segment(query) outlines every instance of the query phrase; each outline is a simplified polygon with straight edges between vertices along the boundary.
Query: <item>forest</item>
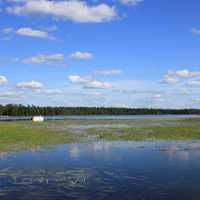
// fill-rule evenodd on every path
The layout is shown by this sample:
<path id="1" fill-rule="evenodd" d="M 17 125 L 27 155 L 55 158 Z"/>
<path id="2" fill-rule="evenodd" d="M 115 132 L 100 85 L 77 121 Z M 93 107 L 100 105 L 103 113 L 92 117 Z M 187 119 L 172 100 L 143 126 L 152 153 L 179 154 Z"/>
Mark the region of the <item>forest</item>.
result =
<path id="1" fill-rule="evenodd" d="M 177 114 L 200 114 L 200 109 L 170 109 L 140 108 L 127 108 L 105 107 L 49 107 L 51 106 L 43 107 L 31 105 L 27 105 L 27 106 L 19 104 L 20 105 L 11 104 L 7 104 L 9 105 L 0 105 L 0 116 L 30 116 L 41 115 L 45 116 L 64 115 L 156 115 Z"/>

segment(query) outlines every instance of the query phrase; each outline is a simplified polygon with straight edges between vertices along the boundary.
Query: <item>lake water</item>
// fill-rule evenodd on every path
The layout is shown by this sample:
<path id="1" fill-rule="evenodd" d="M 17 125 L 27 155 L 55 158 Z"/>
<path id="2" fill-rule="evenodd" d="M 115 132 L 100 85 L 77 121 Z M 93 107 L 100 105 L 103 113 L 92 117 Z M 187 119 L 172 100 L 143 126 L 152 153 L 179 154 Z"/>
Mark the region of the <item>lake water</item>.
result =
<path id="1" fill-rule="evenodd" d="M 47 116 L 46 115 L 45 120 L 123 120 L 146 119 L 162 119 L 183 118 L 195 118 L 200 117 L 199 115 L 69 115 L 67 116 Z M 32 116 L 0 116 L 0 121 L 25 120 L 31 120 L 32 118 Z"/>
<path id="2" fill-rule="evenodd" d="M 14 199 L 17 200 L 39 199 L 43 200 L 47 199 L 66 200 L 143 200 L 162 200 L 185 199 L 199 200 L 200 196 L 200 141 L 178 142 L 99 142 L 84 144 L 61 145 L 41 151 L 29 152 L 22 152 L 5 155 L 2 154 L 0 158 L 0 200 Z"/>
<path id="3" fill-rule="evenodd" d="M 126 120 L 143 119 L 163 119 L 180 118 L 195 118 L 199 116 L 197 115 L 81 115 L 76 115 L 72 116 L 72 115 L 70 116 L 54 116 L 44 117 L 48 120 L 64 120 L 68 119 L 69 120 Z"/>

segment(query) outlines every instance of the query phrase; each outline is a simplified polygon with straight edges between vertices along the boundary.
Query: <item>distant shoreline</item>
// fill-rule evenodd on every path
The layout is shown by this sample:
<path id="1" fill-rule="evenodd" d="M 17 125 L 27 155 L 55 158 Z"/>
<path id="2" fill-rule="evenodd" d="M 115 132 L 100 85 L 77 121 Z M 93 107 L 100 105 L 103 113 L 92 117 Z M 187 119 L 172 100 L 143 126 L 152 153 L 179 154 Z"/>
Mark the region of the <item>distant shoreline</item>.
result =
<path id="1" fill-rule="evenodd" d="M 100 114 L 102 115 L 58 115 L 50 116 L 52 115 L 46 116 L 44 116 L 44 120 L 46 121 L 57 120 L 126 120 L 153 119 L 169 119 L 196 118 L 200 117 L 200 115 L 192 114 L 168 114 L 158 115 L 160 114 L 150 115 L 147 114 L 145 115 L 104 115 Z M 0 121 L 28 121 L 32 120 L 33 116 L 0 116 Z"/>
<path id="2" fill-rule="evenodd" d="M 200 109 L 169 109 L 147 108 L 128 108 L 106 107 L 52 107 L 48 106 L 44 107 L 29 105 L 26 106 L 19 104 L 20 105 L 10 104 L 8 105 L 0 105 L 0 116 L 28 116 L 26 117 L 42 115 L 43 116 L 75 116 L 98 115 L 102 116 L 103 115 L 114 115 L 118 116 L 125 115 L 200 115 Z"/>

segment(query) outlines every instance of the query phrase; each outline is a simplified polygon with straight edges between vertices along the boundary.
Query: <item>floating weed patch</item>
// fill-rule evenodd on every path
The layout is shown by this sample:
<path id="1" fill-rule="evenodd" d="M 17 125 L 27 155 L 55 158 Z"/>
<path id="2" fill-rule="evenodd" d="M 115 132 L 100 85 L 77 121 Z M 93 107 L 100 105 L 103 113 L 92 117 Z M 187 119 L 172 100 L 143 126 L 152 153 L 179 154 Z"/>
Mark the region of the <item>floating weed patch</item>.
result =
<path id="1" fill-rule="evenodd" d="M 91 142 L 91 141 L 104 140 L 110 141 L 111 140 L 135 141 L 150 140 L 193 140 L 200 139 L 200 119 L 145 119 L 143 120 L 75 120 L 53 121 L 46 121 L 42 123 L 34 123 L 30 121 L 10 122 L 0 122 L 0 152 L 10 152 L 24 150 L 37 150 L 47 146 L 70 143 Z M 103 128 L 90 128 L 96 125 L 99 127 L 98 124 L 103 125 Z M 124 127 L 119 126 L 115 128 L 112 126 L 116 124 L 123 124 Z M 87 129 L 79 128 L 87 125 Z M 78 128 L 70 128 L 70 126 L 76 127 Z"/>
<path id="2" fill-rule="evenodd" d="M 44 190 L 48 192 L 48 196 L 57 195 L 61 194 L 67 198 L 72 197 L 76 199 L 80 199 L 80 197 L 84 199 L 88 199 L 95 190 L 95 196 L 101 197 L 105 197 L 111 194 L 118 192 L 119 188 L 124 191 L 128 188 L 133 187 L 138 189 L 148 181 L 146 174 L 142 174 L 137 176 L 138 177 L 128 175 L 126 172 L 120 171 L 116 169 L 110 170 L 101 168 L 99 169 L 88 169 L 90 168 L 84 169 L 77 169 L 62 171 L 37 170 L 24 172 L 26 171 L 14 170 L 16 171 L 8 170 L 4 171 L 0 170 L 0 180 L 1 184 L 0 195 L 6 197 L 13 192 L 22 194 L 25 189 L 30 195 L 29 191 L 34 191 L 34 195 L 38 196 L 37 195 L 37 191 L 39 196 L 43 194 L 40 192 Z M 121 182 L 120 181 L 127 184 L 122 185 L 117 183 Z M 158 185 L 154 187 L 158 189 Z"/>
<path id="3" fill-rule="evenodd" d="M 193 140 L 200 139 L 200 125 L 198 125 L 193 126 L 166 126 L 152 127 L 138 128 L 108 129 L 90 129 L 88 130 L 88 134 L 95 136 L 100 140 L 117 140 L 132 141 L 153 140 Z"/>

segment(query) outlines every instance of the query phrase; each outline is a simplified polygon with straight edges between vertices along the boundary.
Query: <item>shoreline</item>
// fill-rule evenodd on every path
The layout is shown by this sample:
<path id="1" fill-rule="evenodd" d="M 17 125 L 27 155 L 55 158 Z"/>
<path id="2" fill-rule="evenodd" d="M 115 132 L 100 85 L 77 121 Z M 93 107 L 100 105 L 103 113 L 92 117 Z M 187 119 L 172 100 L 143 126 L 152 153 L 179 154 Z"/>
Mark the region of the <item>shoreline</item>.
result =
<path id="1" fill-rule="evenodd" d="M 100 115 L 58 115 L 50 116 L 52 115 L 43 116 L 45 121 L 58 120 L 126 120 L 144 119 L 171 119 L 176 118 L 174 119 L 191 118 L 200 118 L 200 115 L 196 114 L 175 114 L 149 115 L 150 114 L 142 115 L 144 114 L 138 115 L 118 115 L 120 114 L 112 115 L 104 115 L 98 114 Z M 0 122 L 3 121 L 31 121 L 34 116 L 0 116 Z"/>

